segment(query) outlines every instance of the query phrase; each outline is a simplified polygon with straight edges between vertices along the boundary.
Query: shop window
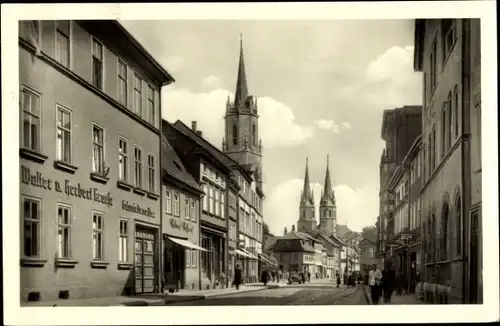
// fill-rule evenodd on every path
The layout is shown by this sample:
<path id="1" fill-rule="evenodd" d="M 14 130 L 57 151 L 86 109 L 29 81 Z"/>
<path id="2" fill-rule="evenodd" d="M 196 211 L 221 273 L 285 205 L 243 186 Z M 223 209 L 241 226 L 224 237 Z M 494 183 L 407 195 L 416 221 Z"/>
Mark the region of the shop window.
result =
<path id="1" fill-rule="evenodd" d="M 92 36 L 92 82 L 93 86 L 101 90 L 102 90 L 103 86 L 103 45 Z"/>
<path id="2" fill-rule="evenodd" d="M 103 261 L 104 245 L 104 238 L 103 240 L 104 235 L 103 230 L 104 226 L 103 225 L 104 221 L 102 213 L 94 212 L 93 215 L 93 245 L 92 243 L 93 249 L 93 260 L 99 261 Z"/>
<path id="3" fill-rule="evenodd" d="M 36 258 L 40 257 L 41 240 L 40 238 L 41 234 L 40 225 L 41 201 L 38 199 L 24 197 L 23 200 L 23 211 L 24 223 L 23 236 L 24 240 L 23 247 L 24 245 L 23 252 L 25 257 Z"/>
<path id="4" fill-rule="evenodd" d="M 22 104 L 23 124 L 23 139 L 22 144 L 23 148 L 28 149 L 35 152 L 40 152 L 40 134 L 41 104 L 40 95 L 26 88 L 23 88 L 21 100 Z"/>
<path id="5" fill-rule="evenodd" d="M 58 212 L 58 258 L 69 259 L 71 258 L 71 232 L 72 224 L 71 226 L 72 216 L 72 211 L 71 207 L 66 205 L 58 204 L 57 208 Z"/>
<path id="6" fill-rule="evenodd" d="M 55 56 L 56 60 L 64 66 L 64 67 L 69 68 L 70 66 L 70 28 L 71 22 L 68 20 L 60 20 L 56 22 L 56 43 Z"/>
<path id="7" fill-rule="evenodd" d="M 119 261 L 122 262 L 128 262 L 128 221 L 126 220 L 120 220 L 119 223 L 120 230 L 119 249 Z"/>
<path id="8" fill-rule="evenodd" d="M 71 111 L 67 109 L 57 105 L 57 145 L 56 143 L 57 151 L 57 160 L 70 164 L 71 162 L 71 125 L 72 121 L 71 116 Z"/>

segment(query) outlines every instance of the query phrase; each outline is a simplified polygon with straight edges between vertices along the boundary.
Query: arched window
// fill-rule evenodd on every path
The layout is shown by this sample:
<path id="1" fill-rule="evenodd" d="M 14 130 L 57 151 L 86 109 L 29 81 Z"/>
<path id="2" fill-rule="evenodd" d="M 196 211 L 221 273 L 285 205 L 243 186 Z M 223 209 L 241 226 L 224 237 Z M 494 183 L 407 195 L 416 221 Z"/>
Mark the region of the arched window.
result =
<path id="1" fill-rule="evenodd" d="M 252 141 L 254 146 L 257 146 L 256 131 L 256 126 L 254 123 L 252 126 Z"/>
<path id="2" fill-rule="evenodd" d="M 448 95 L 447 108 L 447 119 L 448 117 L 447 126 L 447 149 L 450 149 L 452 144 L 452 133 L 453 129 L 452 110 L 452 95 L 451 90 Z"/>
<path id="3" fill-rule="evenodd" d="M 238 128 L 236 124 L 234 124 L 232 128 L 232 139 L 233 145 L 237 145 L 238 141 Z"/>
<path id="4" fill-rule="evenodd" d="M 447 128 L 448 130 L 447 123 L 448 125 L 447 116 L 447 102 L 444 102 L 442 107 L 441 120 L 441 160 L 444 158 L 447 152 L 447 145 L 448 147 L 447 140 Z"/>
<path id="5" fill-rule="evenodd" d="M 430 249 L 432 254 L 431 255 L 431 259 L 434 263 L 436 260 L 437 256 L 436 254 L 438 249 L 437 246 L 436 235 L 437 237 L 436 226 L 436 220 L 435 215 L 433 212 L 431 219 L 431 233 L 430 233 L 432 238 L 431 243 L 431 247 Z"/>
<path id="6" fill-rule="evenodd" d="M 447 247 L 448 241 L 448 228 L 449 210 L 449 206 L 447 202 L 443 205 L 442 211 L 441 224 L 441 236 L 440 251 L 441 255 L 440 256 L 440 260 L 443 261 L 447 260 L 448 246 Z"/>
<path id="7" fill-rule="evenodd" d="M 460 194 L 457 194 L 455 200 L 455 208 L 456 230 L 456 241 L 457 239 L 456 248 L 456 253 L 459 255 L 463 254 L 462 253 L 462 216 L 461 211 L 462 211 Z"/>
<path id="8" fill-rule="evenodd" d="M 454 97 L 453 103 L 454 119 L 454 134 L 455 138 L 457 138 L 459 134 L 459 98 L 458 85 L 456 85 L 455 84 L 453 97 Z"/>

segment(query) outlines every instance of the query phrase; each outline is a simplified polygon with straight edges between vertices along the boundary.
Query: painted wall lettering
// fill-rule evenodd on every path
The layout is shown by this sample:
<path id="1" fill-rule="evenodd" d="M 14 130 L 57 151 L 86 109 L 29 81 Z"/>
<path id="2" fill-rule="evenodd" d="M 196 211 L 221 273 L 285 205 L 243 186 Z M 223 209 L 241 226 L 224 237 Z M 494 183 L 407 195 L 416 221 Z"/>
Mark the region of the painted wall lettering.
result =
<path id="1" fill-rule="evenodd" d="M 149 217 L 154 218 L 154 212 L 149 207 L 147 208 L 143 208 L 141 207 L 137 204 L 129 204 L 127 200 L 122 200 L 122 209 L 126 211 L 132 212 Z"/>
<path id="2" fill-rule="evenodd" d="M 195 227 L 186 222 L 182 222 L 182 223 L 178 220 L 173 218 L 171 219 L 170 219 L 169 223 L 172 228 L 179 229 L 179 230 L 181 229 L 187 233 L 192 233 Z"/>
<path id="3" fill-rule="evenodd" d="M 64 193 L 68 196 L 72 196 L 107 205 L 108 207 L 113 205 L 113 200 L 110 193 L 105 194 L 100 192 L 97 188 L 83 188 L 80 183 L 72 184 L 70 180 L 66 179 L 64 181 L 64 186 L 62 187 L 59 181 L 46 178 L 38 171 L 34 172 L 25 166 L 21 166 L 21 181 L 23 184 L 30 185 L 51 191 L 53 187 L 58 192 Z"/>

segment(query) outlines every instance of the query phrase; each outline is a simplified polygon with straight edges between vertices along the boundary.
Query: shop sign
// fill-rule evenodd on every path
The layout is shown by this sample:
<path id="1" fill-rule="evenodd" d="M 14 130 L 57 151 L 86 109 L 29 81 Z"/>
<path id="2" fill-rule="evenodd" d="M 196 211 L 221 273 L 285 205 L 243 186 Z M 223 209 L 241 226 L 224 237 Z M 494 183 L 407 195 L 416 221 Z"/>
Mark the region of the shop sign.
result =
<path id="1" fill-rule="evenodd" d="M 148 207 L 149 208 L 144 208 L 139 205 L 134 203 L 130 204 L 126 200 L 122 200 L 122 209 L 129 212 L 132 212 L 149 217 L 154 218 L 154 212 Z"/>
<path id="2" fill-rule="evenodd" d="M 182 222 L 181 222 L 177 219 L 171 218 L 169 221 L 170 226 L 173 228 L 180 230 L 182 229 L 184 232 L 188 233 L 192 233 L 194 229 L 194 226 L 189 223 L 184 221 Z"/>
<path id="3" fill-rule="evenodd" d="M 70 180 L 65 179 L 63 184 L 59 181 L 44 177 L 39 171 L 34 172 L 22 165 L 21 168 L 21 182 L 24 184 L 52 191 L 53 190 L 60 193 L 64 193 L 68 196 L 72 196 L 92 201 L 96 203 L 101 203 L 107 205 L 108 207 L 113 205 L 113 200 L 109 192 L 106 194 L 99 192 L 97 188 L 83 188 L 80 183 L 72 184 Z"/>
<path id="4" fill-rule="evenodd" d="M 155 234 L 147 232 L 140 231 L 136 231 L 135 233 L 135 237 L 138 238 L 149 240 L 155 240 Z"/>

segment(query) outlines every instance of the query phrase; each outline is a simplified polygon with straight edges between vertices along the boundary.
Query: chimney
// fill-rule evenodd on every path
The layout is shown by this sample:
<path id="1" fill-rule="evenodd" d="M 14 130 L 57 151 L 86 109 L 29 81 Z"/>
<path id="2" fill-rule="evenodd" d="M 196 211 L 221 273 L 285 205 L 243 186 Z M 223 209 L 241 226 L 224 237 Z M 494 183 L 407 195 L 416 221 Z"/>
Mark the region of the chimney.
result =
<path id="1" fill-rule="evenodd" d="M 191 125 L 192 131 L 196 132 L 197 130 L 197 121 L 191 121 Z"/>
<path id="2" fill-rule="evenodd" d="M 287 228 L 286 226 L 284 229 L 284 235 L 286 235 L 288 233 Z"/>
<path id="3" fill-rule="evenodd" d="M 295 232 L 295 225 L 292 225 L 292 232 Z"/>
<path id="4" fill-rule="evenodd" d="M 198 130 L 197 129 L 196 134 L 201 137 L 202 137 L 202 131 Z"/>

